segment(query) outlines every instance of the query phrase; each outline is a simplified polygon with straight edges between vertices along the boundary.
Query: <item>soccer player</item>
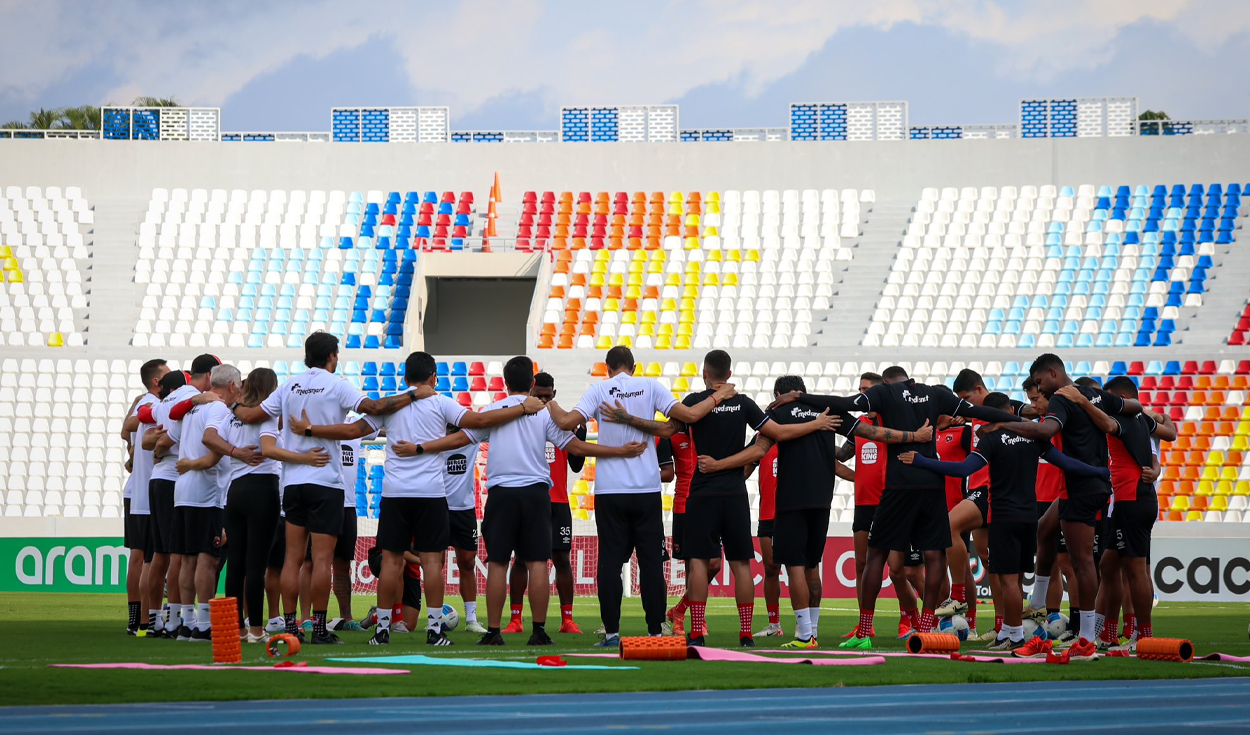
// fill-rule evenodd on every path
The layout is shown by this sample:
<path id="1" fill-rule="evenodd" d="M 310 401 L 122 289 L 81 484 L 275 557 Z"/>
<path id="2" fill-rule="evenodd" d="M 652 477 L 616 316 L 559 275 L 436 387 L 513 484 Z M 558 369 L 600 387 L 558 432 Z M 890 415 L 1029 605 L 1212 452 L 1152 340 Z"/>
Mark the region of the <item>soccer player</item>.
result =
<path id="1" fill-rule="evenodd" d="M 988 466 L 990 477 L 989 571 L 998 577 L 1003 603 L 1004 624 L 990 650 L 1020 650 L 1022 655 L 1037 655 L 1024 652 L 1023 621 L 1019 611 L 1022 607 L 1021 577 L 1032 572 L 1037 535 L 1035 490 L 1038 459 L 1043 456 L 1074 476 L 1107 477 L 1107 469 L 1091 467 L 1065 457 L 1047 441 L 1027 439 L 992 426 L 968 457 L 960 463 L 936 461 L 910 451 L 899 456 L 900 462 L 951 476 L 966 477 Z M 982 401 L 985 407 L 1008 411 L 1011 407 L 1008 397 L 1001 393 L 988 393 Z"/>
<path id="2" fill-rule="evenodd" d="M 1063 536 L 1056 519 L 1048 535 L 1056 549 L 1055 560 L 1049 576 L 1066 580 L 1069 597 L 1070 620 L 1079 621 L 1080 606 L 1076 584 Z M 1049 507 L 1062 498 L 1066 498 L 1066 488 L 1063 471 L 1043 460 L 1039 461 L 1037 483 L 1038 519 L 1043 519 Z M 1035 381 L 1030 377 L 1024 381 L 1023 386 L 1034 416 L 1042 417 L 1048 412 L 1049 400 L 1040 391 Z M 1060 620 L 1060 609 L 1064 592 L 1064 584 L 1056 584 L 1049 587 L 1045 601 L 1047 613 L 1047 625 L 1052 625 Z M 1070 630 L 1065 630 L 1058 639 L 1062 642 L 1069 642 L 1076 638 Z M 1056 434 L 1050 441 L 1061 450 L 1062 434 Z"/>
<path id="3" fill-rule="evenodd" d="M 404 562 L 404 552 L 414 548 L 420 558 L 427 608 L 426 645 L 447 646 L 452 644 L 443 631 L 444 555 L 448 546 L 449 520 L 441 448 L 428 452 L 422 444 L 461 438 L 446 436 L 446 425 L 485 429 L 538 412 L 542 402 L 519 403 L 491 413 L 472 413 L 455 401 L 434 391 L 437 363 L 431 354 L 413 351 L 406 360 L 404 380 L 411 390 L 401 396 L 383 400 L 399 407 L 392 413 L 377 411 L 377 402 L 362 401 L 355 410 L 368 416 L 351 424 L 324 424 L 309 421 L 307 407 L 302 416 L 289 415 L 286 420 L 295 434 L 329 440 L 348 440 L 365 437 L 385 427 L 387 438 L 386 461 L 376 543 L 383 549 L 382 568 L 378 589 L 378 626 L 371 644 L 388 645 L 391 619 Z M 288 570 L 291 564 L 291 540 L 293 521 L 288 503 Z M 341 525 L 342 498 L 335 498 L 336 523 Z M 328 596 L 317 598 L 318 590 L 314 585 L 313 599 L 326 600 Z M 317 540 L 314 536 L 314 564 L 317 559 Z M 345 380 L 343 391 L 355 391 Z M 288 499 L 294 486 L 287 486 Z M 289 612 L 288 626 L 295 616 Z M 314 627 L 318 623 L 314 609 Z M 336 469 L 336 482 L 341 482 Z"/>
<path id="4" fill-rule="evenodd" d="M 231 474 L 230 465 L 219 462 L 223 456 L 237 457 L 250 466 L 260 465 L 264 458 L 256 445 L 241 447 L 213 442 L 229 428 L 231 416 L 228 406 L 237 400 L 241 383 L 239 369 L 229 365 L 218 365 L 210 372 L 210 386 L 218 401 L 194 405 L 180 422 L 174 422 L 178 434 L 179 458 L 175 469 L 180 473 L 175 488 L 174 528 L 180 551 L 183 556 L 179 579 L 183 600 L 184 625 L 196 621 L 189 639 L 194 642 L 211 642 L 211 618 L 209 602 L 215 595 L 221 550 L 224 541 L 224 507 Z M 198 610 L 188 601 L 197 598 Z"/>
<path id="5" fill-rule="evenodd" d="M 1041 422 L 1022 422 L 1005 425 L 1004 429 L 1028 438 L 1048 441 L 1062 431 L 1062 454 L 1094 467 L 1106 467 L 1108 462 L 1106 434 L 1071 396 L 1079 394 L 1104 413 L 1134 415 L 1140 412 L 1142 406 L 1135 400 L 1126 400 L 1101 390 L 1077 386 L 1060 394 L 1063 388 L 1074 385 L 1060 357 L 1047 353 L 1038 357 L 1030 367 L 1029 373 L 1049 400 L 1048 413 Z M 1111 488 L 1110 483 L 1099 478 L 1077 477 L 1065 472 L 1068 498 L 1055 504 L 1039 522 L 1037 569 L 1051 570 L 1055 559 L 1055 550 L 1052 538 L 1053 518 L 1057 517 L 1068 547 L 1082 604 L 1089 605 L 1095 600 L 1097 580 L 1094 564 L 1094 535 L 1100 514 L 1105 512 Z M 1071 646 L 1071 658 L 1082 659 L 1095 653 L 1095 611 L 1081 607 L 1079 637 Z M 1039 621 L 1045 620 L 1045 602 L 1050 581 L 1048 576 L 1036 575 L 1027 615 Z"/>
<path id="6" fill-rule="evenodd" d="M 282 576 L 283 616 L 287 634 L 300 636 L 296 616 L 299 593 L 299 575 L 311 534 L 313 559 L 310 599 L 313 605 L 313 644 L 335 644 L 341 641 L 327 630 L 326 616 L 331 586 L 331 568 L 334 549 L 343 524 L 344 491 L 341 468 L 336 462 L 323 466 L 288 464 L 283 467 L 283 505 L 287 546 Z M 304 361 L 308 371 L 289 379 L 257 407 L 235 407 L 235 415 L 245 423 L 258 423 L 269 417 L 282 418 L 281 447 L 300 454 L 320 448 L 333 458 L 340 450 L 336 441 L 317 435 L 309 424 L 338 425 L 350 411 L 374 416 L 390 414 L 434 392 L 431 387 L 423 394 L 414 390 L 377 400 L 370 399 L 335 373 L 339 362 L 339 340 L 329 333 L 318 331 L 306 338 Z M 295 431 L 291 417 L 307 416 L 300 432 Z M 342 438 L 358 438 L 369 434 L 372 430 Z"/>
<path id="7" fill-rule="evenodd" d="M 688 428 L 681 424 L 669 438 L 660 442 L 667 441 L 671 450 L 673 475 L 676 481 L 674 494 L 672 524 L 672 560 L 683 563 L 685 580 L 690 578 L 690 563 L 683 544 L 685 528 L 685 512 L 691 484 L 697 464 L 697 453 Z M 684 635 L 684 615 L 689 606 L 689 597 L 683 592 L 681 598 L 667 613 L 661 632 L 667 635 Z M 721 571 L 721 559 L 719 554 L 709 567 L 708 575 L 714 578 Z M 664 467 L 661 463 L 662 477 Z"/>
<path id="8" fill-rule="evenodd" d="M 479 534 L 476 513 L 476 480 L 475 471 L 480 445 L 471 441 L 458 449 L 445 452 L 444 479 L 447 495 L 449 523 L 449 541 L 455 555 L 455 559 L 460 577 L 460 592 L 465 609 L 466 630 L 471 633 L 482 634 L 487 631 L 477 618 L 477 583 L 476 564 L 479 542 Z M 461 431 L 459 427 L 448 424 L 447 430 L 449 436 Z"/>
<path id="9" fill-rule="evenodd" d="M 1178 434 L 1168 416 L 1144 410 L 1135 416 L 1113 415 L 1114 431 L 1107 433 L 1114 504 L 1109 513 L 1110 533 L 1101 561 L 1101 579 L 1096 606 L 1107 617 L 1096 647 L 1101 651 L 1118 645 L 1119 610 L 1124 599 L 1123 581 L 1127 581 L 1132 608 L 1137 618 L 1138 638 L 1152 637 L 1151 614 L 1153 591 L 1147 563 L 1153 526 L 1158 517 L 1158 503 L 1154 482 L 1158 475 L 1159 460 L 1151 438 L 1173 442 Z M 1123 399 L 1138 400 L 1136 383 L 1126 376 L 1119 376 L 1106 383 L 1105 391 Z M 1082 410 L 1099 411 L 1086 401 L 1080 403 Z M 1136 640 L 1131 640 L 1126 649 L 1136 652 Z"/>
<path id="10" fill-rule="evenodd" d="M 350 566 L 355 557 L 355 549 L 358 537 L 357 523 L 356 490 L 359 466 L 364 460 L 362 441 L 376 438 L 376 433 L 362 438 L 340 441 L 340 465 L 344 490 L 343 521 L 332 556 L 332 590 L 339 606 L 339 617 L 333 628 L 338 631 L 362 631 L 363 627 L 354 619 L 352 608 L 352 594 Z"/>
<path id="11" fill-rule="evenodd" d="M 570 453 L 548 441 L 546 453 L 551 479 L 550 498 L 551 502 L 552 546 L 551 558 L 560 605 L 561 622 L 560 633 L 580 634 L 581 630 L 573 620 L 574 580 L 570 557 L 572 544 L 572 517 L 568 494 L 568 471 L 582 472 L 585 458 Z M 510 579 L 511 620 L 502 633 L 523 633 L 522 604 L 528 580 L 528 568 L 525 564 L 513 563 Z M 554 379 L 549 373 L 539 372 L 534 377 L 531 395 L 547 403 L 556 397 Z M 575 430 L 575 437 L 584 442 L 587 435 L 584 424 Z"/>
<path id="12" fill-rule="evenodd" d="M 153 468 L 152 450 L 141 447 L 141 423 L 138 419 L 139 408 L 155 406 L 160 400 L 160 381 L 170 371 L 164 359 L 152 359 L 140 366 L 139 377 L 145 391 L 136 401 L 123 425 L 122 433 L 131 447 L 131 472 L 126 485 L 129 499 L 125 530 L 126 545 L 131 551 L 131 563 L 127 576 L 127 589 L 129 608 L 128 634 L 135 635 L 142 626 L 146 632 L 154 629 L 160 606 L 159 601 L 149 601 L 147 576 L 155 553 L 151 535 L 149 486 Z M 139 560 L 138 569 L 135 563 L 136 555 Z"/>
<path id="13" fill-rule="evenodd" d="M 757 467 L 759 471 L 758 485 L 759 489 L 757 536 L 764 572 L 763 587 L 768 623 L 764 629 L 756 633 L 756 637 L 780 637 L 785 635 L 780 622 L 780 577 L 781 565 L 774 560 L 773 543 L 778 463 L 778 445 L 773 444 L 758 461 L 747 465 L 746 474 L 748 478 Z M 814 594 L 814 598 L 818 600 L 820 595 Z"/>
<path id="14" fill-rule="evenodd" d="M 932 632 L 935 619 L 932 600 L 940 599 L 942 583 L 946 578 L 946 550 L 950 545 L 950 528 L 947 514 L 943 479 L 940 475 L 897 462 L 897 455 L 905 451 L 914 451 L 932 458 L 936 452 L 931 438 L 923 442 L 890 445 L 886 487 L 869 533 L 869 547 L 861 589 L 859 630 L 856 637 L 846 640 L 841 647 L 870 649 L 876 603 L 887 558 L 891 551 L 906 552 L 913 546 L 922 552 L 926 566 L 924 602 L 918 633 Z M 892 366 L 882 373 L 885 382 L 853 397 L 834 397 L 792 392 L 779 397 L 774 407 L 798 401 L 815 408 L 837 411 L 877 411 L 884 427 L 898 431 L 918 431 L 927 423 L 934 426 L 941 415 L 962 416 L 990 421 L 1016 421 L 1016 417 L 1001 411 L 975 406 L 948 393 L 907 378 L 906 371 L 899 366 Z"/>
<path id="15" fill-rule="evenodd" d="M 649 634 L 660 635 L 665 615 L 666 588 L 662 562 L 664 539 L 660 475 L 654 444 L 642 431 L 625 423 L 635 416 L 653 416 L 656 412 L 690 425 L 706 416 L 715 406 L 736 394 L 732 385 L 723 386 L 697 406 L 687 406 L 673 398 L 669 390 L 654 379 L 634 376 L 635 362 L 629 347 L 617 346 L 608 351 L 605 360 L 609 378 L 590 386 L 573 409 L 567 412 L 553 400 L 547 406 L 557 426 L 568 432 L 592 419 L 600 420 L 600 442 L 617 447 L 633 442 L 646 442 L 647 448 L 642 456 L 633 458 L 607 458 L 596 463 L 596 522 L 599 548 L 598 593 L 605 634 L 600 647 L 618 647 L 623 584 L 620 572 L 632 553 L 637 554 L 641 595 Z M 664 436 L 671 436 L 674 424 Z"/>
<path id="16" fill-rule="evenodd" d="M 778 459 L 775 522 L 773 530 L 773 559 L 786 568 L 792 605 L 796 618 L 796 638 L 782 648 L 815 648 L 818 644 L 819 604 L 822 588 L 818 569 L 823 556 L 836 475 L 854 481 L 853 475 L 836 460 L 835 431 L 846 436 L 862 435 L 888 443 L 913 442 L 932 435 L 928 428 L 922 429 L 920 436 L 864 425 L 847 414 L 829 415 L 798 405 L 768 411 L 769 419 L 752 446 L 722 462 L 700 455 L 699 472 L 715 472 L 756 461 L 776 446 Z M 775 381 L 774 397 L 805 391 L 804 381 L 798 376 L 782 376 Z"/>

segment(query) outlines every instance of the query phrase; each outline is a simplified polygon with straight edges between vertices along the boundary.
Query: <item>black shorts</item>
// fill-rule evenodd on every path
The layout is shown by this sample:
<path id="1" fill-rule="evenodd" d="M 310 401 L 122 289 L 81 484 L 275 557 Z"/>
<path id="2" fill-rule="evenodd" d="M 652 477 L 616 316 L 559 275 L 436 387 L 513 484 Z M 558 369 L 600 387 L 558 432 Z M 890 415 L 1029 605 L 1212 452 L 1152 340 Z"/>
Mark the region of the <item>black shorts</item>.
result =
<path id="1" fill-rule="evenodd" d="M 570 505 L 566 502 L 552 502 L 551 507 L 551 547 L 552 551 L 571 551 L 572 543 L 572 517 Z"/>
<path id="2" fill-rule="evenodd" d="M 177 553 L 172 545 L 174 530 L 174 504 L 175 482 L 161 479 L 152 479 L 149 484 L 150 522 L 151 543 L 154 553 L 165 554 Z"/>
<path id="3" fill-rule="evenodd" d="M 416 553 L 443 552 L 447 549 L 449 525 L 446 498 L 384 497 L 380 501 L 376 545 L 385 551 L 400 553 L 411 550 Z"/>
<path id="4" fill-rule="evenodd" d="M 855 505 L 852 529 L 853 534 L 869 532 L 878 506 L 876 505 Z"/>
<path id="5" fill-rule="evenodd" d="M 894 551 L 907 552 L 913 548 L 919 551 L 945 550 L 951 543 L 949 518 L 944 487 L 919 490 L 898 490 L 887 488 L 882 497 L 869 532 L 869 547 Z"/>
<path id="6" fill-rule="evenodd" d="M 773 539 L 775 531 L 775 518 L 766 520 L 762 519 L 758 521 L 757 528 L 756 537 L 762 539 Z"/>
<path id="7" fill-rule="evenodd" d="M 1060 522 L 1077 522 L 1085 524 L 1097 529 L 1101 518 L 1105 517 L 1109 498 L 1107 494 L 1085 494 L 1074 497 L 1070 495 L 1068 499 L 1060 499 L 1058 513 Z"/>
<path id="8" fill-rule="evenodd" d="M 280 516 L 277 522 L 268 560 L 267 567 L 271 569 L 280 569 L 284 566 L 286 553 L 286 526 L 285 519 Z"/>
<path id="9" fill-rule="evenodd" d="M 283 509 L 287 522 L 293 525 L 305 528 L 308 532 L 336 536 L 340 533 L 343 525 L 344 491 L 340 488 L 314 484 L 295 484 L 286 486 L 283 495 Z"/>
<path id="10" fill-rule="evenodd" d="M 357 516 L 356 507 L 343 507 L 343 518 L 333 554 L 333 558 L 350 562 L 355 559 L 355 549 L 358 536 L 357 527 Z"/>
<path id="11" fill-rule="evenodd" d="M 974 502 L 981 515 L 982 522 L 980 527 L 984 528 L 988 525 L 989 511 L 989 487 L 980 487 L 970 489 L 964 499 Z"/>
<path id="12" fill-rule="evenodd" d="M 923 552 L 915 546 L 911 546 L 904 554 L 904 567 L 919 567 L 924 566 L 924 559 Z"/>
<path id="13" fill-rule="evenodd" d="M 552 512 L 549 491 L 546 482 L 517 487 L 496 486 L 490 489 L 484 512 L 482 532 L 486 547 L 488 563 L 507 564 L 511 556 L 515 555 L 517 562 L 526 563 L 550 560 L 552 548 Z"/>
<path id="14" fill-rule="evenodd" d="M 419 612 L 421 608 L 422 590 L 422 579 L 408 575 L 405 570 L 403 577 L 403 583 L 401 603 L 404 606 L 416 608 Z"/>
<path id="15" fill-rule="evenodd" d="M 1148 558 L 1150 553 L 1151 537 L 1154 524 L 1157 520 L 1159 507 L 1157 497 L 1153 495 L 1135 500 L 1116 502 L 1111 517 L 1114 542 L 1112 546 L 1122 558 Z"/>
<path id="16" fill-rule="evenodd" d="M 134 514 L 127 509 L 125 517 L 124 536 L 124 546 L 129 549 L 142 551 L 145 563 L 151 561 L 153 550 L 151 534 L 151 516 L 147 514 Z M 129 506 L 129 499 L 125 503 Z"/>
<path id="17" fill-rule="evenodd" d="M 214 507 L 176 506 L 174 510 L 174 543 L 177 553 L 187 556 L 201 554 L 219 555 L 222 547 L 223 519 L 222 509 Z"/>
<path id="18" fill-rule="evenodd" d="M 672 519 L 672 559 L 680 561 L 684 561 L 689 558 L 685 553 L 683 540 L 684 538 L 685 514 L 674 512 Z"/>
<path id="19" fill-rule="evenodd" d="M 686 504 L 685 537 L 683 541 L 684 551 L 690 559 L 714 559 L 720 557 L 722 544 L 724 549 L 724 556 L 727 561 L 749 561 L 755 557 L 750 526 L 750 507 L 748 497 L 744 494 L 728 495 L 690 495 Z"/>
<path id="20" fill-rule="evenodd" d="M 449 542 L 451 547 L 457 550 L 471 551 L 476 553 L 478 549 L 478 529 L 475 509 L 465 509 L 463 510 L 449 510 Z"/>
<path id="21" fill-rule="evenodd" d="M 823 559 L 826 540 L 828 535 L 830 510 L 826 508 L 778 511 L 776 514 L 773 553 L 774 562 L 786 566 L 818 567 Z"/>
<path id="22" fill-rule="evenodd" d="M 1034 572 L 1034 564 L 1036 552 L 1037 528 L 1036 522 L 995 521 L 988 528 L 990 550 L 988 564 L 989 572 L 995 574 L 1030 574 Z"/>

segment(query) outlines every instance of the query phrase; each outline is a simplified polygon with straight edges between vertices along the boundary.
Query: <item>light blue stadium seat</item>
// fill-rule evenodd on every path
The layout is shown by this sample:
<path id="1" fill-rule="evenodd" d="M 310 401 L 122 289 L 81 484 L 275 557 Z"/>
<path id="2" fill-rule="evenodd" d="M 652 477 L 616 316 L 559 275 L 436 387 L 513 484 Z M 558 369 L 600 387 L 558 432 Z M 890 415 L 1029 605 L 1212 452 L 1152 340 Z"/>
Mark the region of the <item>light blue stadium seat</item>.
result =
<path id="1" fill-rule="evenodd" d="M 1075 196 L 1075 192 L 1071 186 L 1064 186 L 1060 188 L 1058 196 L 1061 197 L 1068 197 L 1070 198 Z"/>
<path id="2" fill-rule="evenodd" d="M 1058 336 L 1056 343 L 1057 347 L 1062 348 L 1071 348 L 1075 346 L 1073 335 L 1069 333 L 1063 333 Z"/>
<path id="3" fill-rule="evenodd" d="M 264 347 L 264 336 L 253 332 L 248 339 L 248 348 L 260 348 Z"/>
<path id="4" fill-rule="evenodd" d="M 1025 334 L 1018 340 L 1017 345 L 1020 348 L 1035 348 L 1036 340 L 1034 334 Z"/>

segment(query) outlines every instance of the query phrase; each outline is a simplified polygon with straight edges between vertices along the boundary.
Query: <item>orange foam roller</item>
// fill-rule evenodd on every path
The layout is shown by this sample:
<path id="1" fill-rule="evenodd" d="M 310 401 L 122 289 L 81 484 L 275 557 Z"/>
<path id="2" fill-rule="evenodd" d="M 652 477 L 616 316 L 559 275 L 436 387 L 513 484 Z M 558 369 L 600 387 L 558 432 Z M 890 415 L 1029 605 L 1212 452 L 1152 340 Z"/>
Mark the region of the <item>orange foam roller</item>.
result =
<path id="1" fill-rule="evenodd" d="M 212 649 L 213 663 L 242 663 L 242 658 L 237 626 L 238 604 L 237 598 L 227 597 L 210 600 Z"/>
<path id="2" fill-rule="evenodd" d="M 948 654 L 960 651 L 960 642 L 957 636 L 951 634 L 933 633 L 914 634 L 907 639 L 907 650 L 913 654 Z"/>
<path id="3" fill-rule="evenodd" d="M 1137 658 L 1144 660 L 1187 662 L 1192 661 L 1194 654 L 1194 648 L 1192 642 L 1186 639 L 1156 638 L 1145 638 L 1137 641 Z"/>
<path id="4" fill-rule="evenodd" d="M 271 637 L 267 645 L 267 653 L 269 657 L 278 657 L 280 656 L 288 658 L 299 653 L 301 646 L 299 639 L 294 635 L 283 633 Z M 277 644 L 286 644 L 286 649 L 285 653 L 281 653 Z"/>
<path id="5" fill-rule="evenodd" d="M 620 638 L 619 653 L 621 660 L 685 660 L 687 656 L 687 647 L 684 637 L 676 636 L 648 637 L 624 637 Z"/>

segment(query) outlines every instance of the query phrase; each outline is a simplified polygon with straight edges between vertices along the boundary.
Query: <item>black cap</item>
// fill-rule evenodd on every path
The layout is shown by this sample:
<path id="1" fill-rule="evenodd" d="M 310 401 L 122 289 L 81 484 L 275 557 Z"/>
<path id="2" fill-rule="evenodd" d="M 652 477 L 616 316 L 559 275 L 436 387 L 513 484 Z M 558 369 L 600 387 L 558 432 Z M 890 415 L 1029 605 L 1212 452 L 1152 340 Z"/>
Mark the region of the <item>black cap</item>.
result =
<path id="1" fill-rule="evenodd" d="M 208 373 L 215 367 L 223 364 L 217 356 L 209 354 L 202 354 L 194 359 L 192 363 L 191 372 L 192 375 L 198 375 Z"/>
<path id="2" fill-rule="evenodd" d="M 165 398 L 170 393 L 180 387 L 187 384 L 189 377 L 187 373 L 183 371 L 171 371 L 162 377 L 159 381 L 160 390 L 159 394 L 161 398 Z"/>

